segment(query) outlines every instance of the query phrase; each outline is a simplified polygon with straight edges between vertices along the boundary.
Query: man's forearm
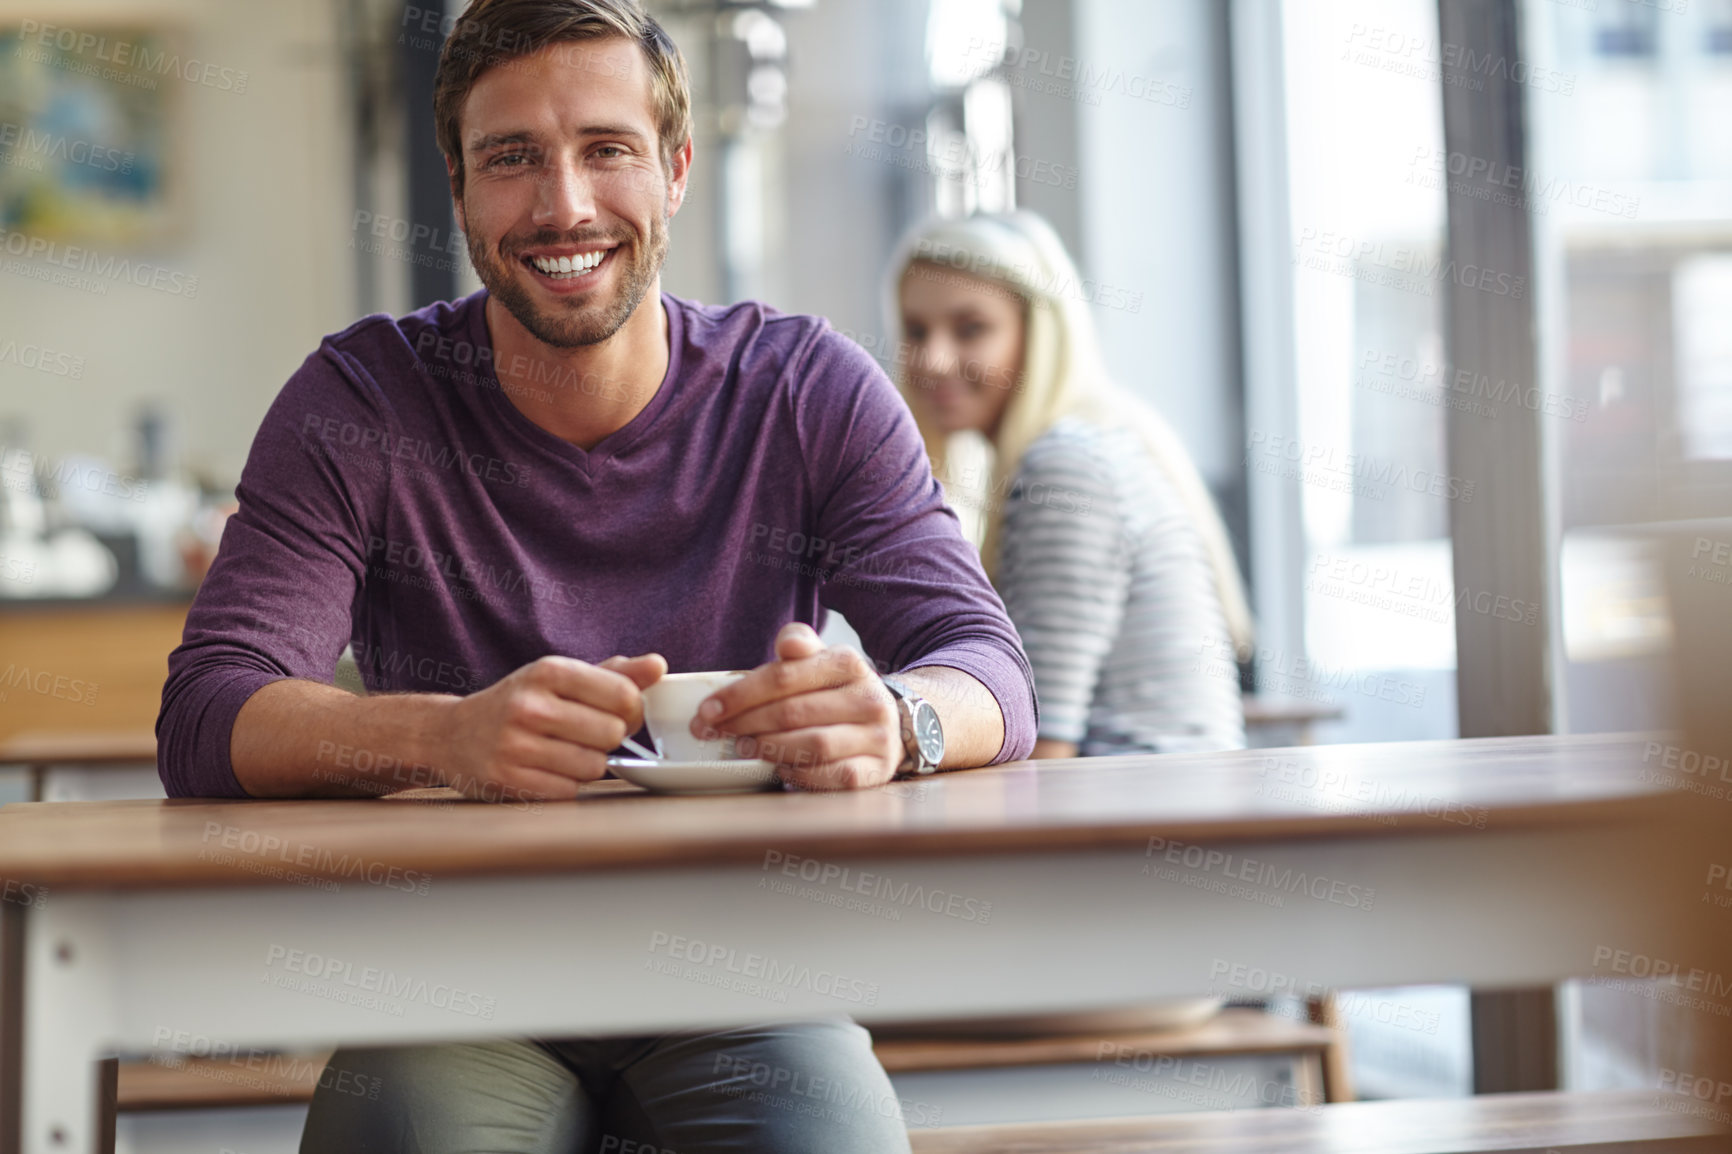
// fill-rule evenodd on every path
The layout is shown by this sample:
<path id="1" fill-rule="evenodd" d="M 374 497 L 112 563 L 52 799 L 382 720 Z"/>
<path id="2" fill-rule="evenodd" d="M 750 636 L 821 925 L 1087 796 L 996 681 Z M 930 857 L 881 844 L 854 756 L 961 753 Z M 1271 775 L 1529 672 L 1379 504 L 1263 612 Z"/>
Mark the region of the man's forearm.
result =
<path id="1" fill-rule="evenodd" d="M 410 694 L 358 697 L 329 685 L 291 678 L 267 684 L 248 699 L 236 717 L 229 742 L 234 777 L 251 796 L 264 798 L 372 796 L 409 788 L 442 784 L 443 779 L 432 766 L 441 749 L 436 734 L 457 697 L 433 694 Z"/>
<path id="2" fill-rule="evenodd" d="M 926 666 L 895 675 L 929 701 L 937 711 L 944 731 L 945 751 L 941 769 L 971 768 L 988 765 L 1003 747 L 1005 731 L 1003 715 L 996 698 L 983 684 L 968 673 L 946 666 Z"/>

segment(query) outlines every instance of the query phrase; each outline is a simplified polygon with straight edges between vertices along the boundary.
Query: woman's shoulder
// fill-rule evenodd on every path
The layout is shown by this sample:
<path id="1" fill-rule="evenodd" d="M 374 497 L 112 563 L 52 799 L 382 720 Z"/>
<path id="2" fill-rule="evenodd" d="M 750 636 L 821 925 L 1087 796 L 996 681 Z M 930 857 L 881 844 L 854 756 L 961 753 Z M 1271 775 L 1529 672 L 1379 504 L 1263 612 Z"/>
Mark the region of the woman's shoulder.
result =
<path id="1" fill-rule="evenodd" d="M 1022 457 L 1019 470 L 1026 473 L 1081 471 L 1105 477 L 1112 473 L 1114 461 L 1131 448 L 1115 431 L 1078 417 L 1068 416 L 1060 419 L 1029 444 Z"/>
<path id="2" fill-rule="evenodd" d="M 1087 418 L 1068 416 L 1056 422 L 1026 450 L 1016 478 L 1022 486 L 1038 482 L 1091 490 L 1116 505 L 1135 529 L 1174 528 L 1173 522 L 1189 518 L 1176 488 L 1142 437 L 1132 425 L 1109 426 Z"/>
<path id="3" fill-rule="evenodd" d="M 1136 432 L 1127 427 L 1110 427 L 1081 417 L 1067 416 L 1056 422 L 1025 450 L 1019 469 L 1019 476 L 1042 479 L 1068 474 L 1089 478 L 1120 491 L 1131 491 L 1144 487 L 1150 474 L 1158 472 Z"/>
<path id="4" fill-rule="evenodd" d="M 1078 514 L 1116 525 L 1121 533 L 1140 517 L 1135 508 L 1137 466 L 1130 463 L 1134 447 L 1116 432 L 1080 418 L 1066 416 L 1053 424 L 1024 450 L 1008 495 L 1013 515 L 1019 524 L 1035 519 L 1061 519 L 1070 525 Z"/>
<path id="5" fill-rule="evenodd" d="M 1085 422 L 1064 417 L 1028 445 L 1019 460 L 1009 496 L 1012 501 L 1027 500 L 1041 492 L 1062 490 L 1087 495 L 1094 505 L 1111 504 L 1118 494 L 1120 482 L 1117 472 L 1102 454 L 1097 432 Z"/>

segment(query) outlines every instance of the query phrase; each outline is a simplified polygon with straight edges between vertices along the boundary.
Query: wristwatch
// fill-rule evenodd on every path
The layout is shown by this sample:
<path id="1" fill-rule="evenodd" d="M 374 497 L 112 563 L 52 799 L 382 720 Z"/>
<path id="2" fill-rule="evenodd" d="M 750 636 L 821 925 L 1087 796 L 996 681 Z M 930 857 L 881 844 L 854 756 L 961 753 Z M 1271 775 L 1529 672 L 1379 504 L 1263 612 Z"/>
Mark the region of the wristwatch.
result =
<path id="1" fill-rule="evenodd" d="M 931 774 L 937 770 L 943 759 L 945 747 L 942 727 L 936 708 L 901 680 L 890 675 L 880 679 L 896 700 L 900 717 L 905 756 L 897 771 L 901 774 Z"/>

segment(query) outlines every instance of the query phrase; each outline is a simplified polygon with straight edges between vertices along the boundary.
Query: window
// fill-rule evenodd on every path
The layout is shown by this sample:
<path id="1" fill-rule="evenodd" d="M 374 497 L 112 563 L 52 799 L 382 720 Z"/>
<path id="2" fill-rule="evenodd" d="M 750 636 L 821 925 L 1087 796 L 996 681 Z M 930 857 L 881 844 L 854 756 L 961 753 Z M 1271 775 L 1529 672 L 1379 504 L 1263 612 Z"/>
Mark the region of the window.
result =
<path id="1" fill-rule="evenodd" d="M 1451 402 L 1441 334 L 1444 188 L 1453 161 L 1444 152 L 1435 5 L 1428 0 L 1291 0 L 1285 5 L 1285 97 L 1292 249 L 1295 421 L 1292 427 L 1248 429 L 1246 466 L 1297 488 L 1303 529 L 1297 563 L 1302 573 L 1302 660 L 1272 652 L 1258 662 L 1260 691 L 1313 697 L 1321 691 L 1344 709 L 1342 722 L 1319 729 L 1319 740 L 1390 740 L 1455 736 L 1455 643 L 1448 500 L 1463 496 L 1446 463 L 1443 406 Z"/>
<path id="2" fill-rule="evenodd" d="M 1724 110 L 1732 106 L 1732 57 L 1717 47 L 1732 19 L 1732 4 L 1601 2 L 1596 12 L 1543 0 L 1527 0 L 1523 10 L 1525 40 L 1536 63 L 1556 69 L 1574 84 L 1527 94 L 1531 161 L 1523 185 L 1534 214 L 1545 392 L 1559 398 L 1558 420 L 1548 423 L 1560 574 L 1562 727 L 1574 732 L 1664 725 L 1670 631 L 1662 585 L 1650 548 L 1631 526 L 1726 513 L 1732 506 L 1732 278 L 1732 136 Z M 1637 67 L 1629 53 L 1607 51 L 1607 28 L 1642 29 L 1648 59 Z"/>

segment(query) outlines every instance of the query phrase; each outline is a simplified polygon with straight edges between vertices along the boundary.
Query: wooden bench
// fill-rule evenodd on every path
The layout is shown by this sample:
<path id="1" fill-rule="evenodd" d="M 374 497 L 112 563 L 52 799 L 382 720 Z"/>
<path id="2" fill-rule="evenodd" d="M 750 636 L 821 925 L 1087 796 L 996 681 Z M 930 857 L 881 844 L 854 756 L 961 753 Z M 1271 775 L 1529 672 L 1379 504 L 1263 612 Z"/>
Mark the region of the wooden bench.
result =
<path id="1" fill-rule="evenodd" d="M 1188 1058 L 1261 1055 L 1292 1055 L 1299 1070 L 1294 1082 L 1302 1101 L 1326 1101 L 1325 1055 L 1339 1041 L 1333 1029 L 1246 1009 L 1227 1009 L 1208 1021 L 1188 1029 L 1154 1032 L 1101 1033 L 1068 1037 L 980 1038 L 899 1036 L 876 1039 L 874 1049 L 890 1074 L 1097 1062 L 1103 1052 Z M 119 1113 L 291 1104 L 309 1102 L 330 1051 L 255 1056 L 228 1061 L 189 1058 L 170 1064 L 165 1060 L 120 1062 L 115 1097 Z"/>
<path id="2" fill-rule="evenodd" d="M 1020 1037 L 917 1036 L 904 1027 L 892 1035 L 875 1037 L 874 1050 L 889 1074 L 1098 1062 L 1106 1055 L 1200 1058 L 1291 1055 L 1295 1064 L 1295 1091 L 1304 1102 L 1343 1101 L 1351 1095 L 1343 1077 L 1330 1075 L 1342 1043 L 1340 1032 L 1327 1026 L 1294 1020 L 1252 1009 L 1229 1008 L 1193 1027 L 1165 1031 L 1093 1032 L 1083 1035 L 1043 1035 Z"/>
<path id="3" fill-rule="evenodd" d="M 132 1061 L 120 1063 L 114 1099 L 119 1113 L 212 1109 L 309 1103 L 331 1051 L 316 1052 L 261 1055 L 235 1061 L 188 1058 L 170 1065 L 167 1061 Z"/>
<path id="4" fill-rule="evenodd" d="M 1172 1114 L 1155 1117 L 942 1128 L 910 1131 L 913 1154 L 1493 1154 L 1563 1154 L 1569 1150 L 1605 1154 L 1725 1154 L 1732 1145 L 1732 1129 L 1691 1110 L 1705 1105 L 1688 1098 L 1651 1091 L 1490 1095 L 1463 1099 L 1351 1103 L 1300 1110 L 1276 1109 Z"/>

